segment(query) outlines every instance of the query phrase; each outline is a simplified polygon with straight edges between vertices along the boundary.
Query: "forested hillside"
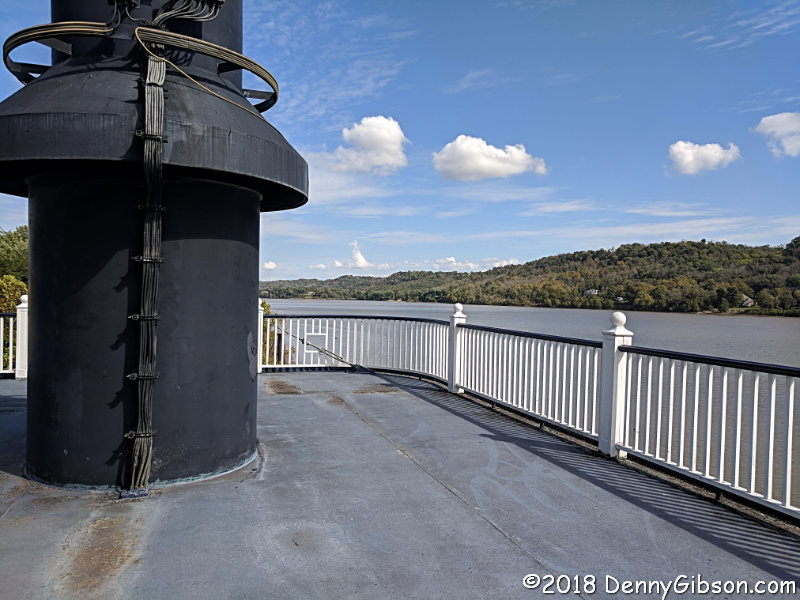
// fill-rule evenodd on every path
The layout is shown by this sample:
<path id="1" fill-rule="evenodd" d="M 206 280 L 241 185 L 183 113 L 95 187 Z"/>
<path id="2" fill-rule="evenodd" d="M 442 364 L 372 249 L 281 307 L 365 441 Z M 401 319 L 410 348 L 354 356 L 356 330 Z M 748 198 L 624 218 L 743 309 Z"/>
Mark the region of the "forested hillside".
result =
<path id="1" fill-rule="evenodd" d="M 287 280 L 260 283 L 262 295 L 274 298 L 315 298 L 412 301 L 578 308 L 614 308 L 682 312 L 743 310 L 748 298 L 756 303 L 747 311 L 800 316 L 800 236 L 783 247 L 734 245 L 723 242 L 687 241 L 677 243 L 631 244 L 612 249 L 578 252 L 547 257 L 520 265 L 513 265 L 475 273 L 413 271 L 396 273 L 387 277 L 345 276 L 330 280 Z"/>
<path id="2" fill-rule="evenodd" d="M 28 226 L 21 226 L 12 231 L 5 231 L 0 228 L 0 312 L 14 312 L 22 294 L 27 294 L 28 266 Z"/>

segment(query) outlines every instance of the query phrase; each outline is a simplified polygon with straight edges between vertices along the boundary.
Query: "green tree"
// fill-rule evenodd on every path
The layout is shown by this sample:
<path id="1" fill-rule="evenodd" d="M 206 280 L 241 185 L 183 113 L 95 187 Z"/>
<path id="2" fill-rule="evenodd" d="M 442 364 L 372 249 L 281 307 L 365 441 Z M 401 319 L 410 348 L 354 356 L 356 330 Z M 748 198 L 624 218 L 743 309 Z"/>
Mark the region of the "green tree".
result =
<path id="1" fill-rule="evenodd" d="M 0 228 L 0 275 L 13 275 L 17 280 L 27 283 L 28 279 L 28 226 L 20 226 L 12 231 L 5 231 Z"/>
<path id="2" fill-rule="evenodd" d="M 786 253 L 791 256 L 800 258 L 800 236 L 796 237 L 790 242 L 786 245 L 785 249 Z"/>
<path id="3" fill-rule="evenodd" d="M 11 313 L 16 312 L 16 308 L 22 295 L 27 293 L 27 285 L 12 275 L 2 275 L 0 278 L 0 312 Z"/>
<path id="4" fill-rule="evenodd" d="M 667 298 L 668 300 L 669 290 L 664 284 L 660 284 L 655 287 L 651 293 L 651 297 L 654 299 L 653 310 L 666 310 L 668 305 Z"/>
<path id="5" fill-rule="evenodd" d="M 766 289 L 762 289 L 755 295 L 755 300 L 760 307 L 771 309 L 776 307 L 776 298 Z"/>
<path id="6" fill-rule="evenodd" d="M 776 290 L 776 301 L 779 307 L 783 309 L 788 309 L 792 308 L 796 305 L 796 301 L 792 294 L 789 290 L 781 288 L 781 289 Z"/>

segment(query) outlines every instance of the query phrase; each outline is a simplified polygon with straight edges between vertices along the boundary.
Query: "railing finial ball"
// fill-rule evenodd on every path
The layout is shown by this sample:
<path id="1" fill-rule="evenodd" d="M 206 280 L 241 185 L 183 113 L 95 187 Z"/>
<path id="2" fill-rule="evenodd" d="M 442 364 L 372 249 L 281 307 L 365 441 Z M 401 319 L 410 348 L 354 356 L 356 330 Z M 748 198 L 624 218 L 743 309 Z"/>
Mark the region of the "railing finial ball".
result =
<path id="1" fill-rule="evenodd" d="M 611 322 L 612 326 L 617 327 L 623 327 L 627 320 L 627 316 L 623 313 L 618 311 L 611 314 Z"/>
<path id="2" fill-rule="evenodd" d="M 466 319 L 466 315 L 462 312 L 464 306 L 460 303 L 456 303 L 455 302 L 454 307 L 455 313 L 450 317 L 453 318 Z"/>

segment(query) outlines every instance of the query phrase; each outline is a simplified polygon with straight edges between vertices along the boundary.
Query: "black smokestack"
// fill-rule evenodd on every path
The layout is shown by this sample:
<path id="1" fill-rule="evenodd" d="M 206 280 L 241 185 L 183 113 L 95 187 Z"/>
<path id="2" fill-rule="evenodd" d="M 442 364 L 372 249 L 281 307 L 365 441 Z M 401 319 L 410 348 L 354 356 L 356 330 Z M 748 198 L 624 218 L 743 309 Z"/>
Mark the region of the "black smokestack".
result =
<path id="1" fill-rule="evenodd" d="M 241 56 L 242 0 L 53 0 L 51 28 L 30 28 L 6 41 L 5 63 L 26 86 L 0 105 L 0 192 L 30 197 L 30 317 L 27 470 L 33 477 L 54 483 L 146 489 L 148 482 L 182 479 L 221 472 L 242 465 L 254 454 L 256 439 L 256 362 L 259 212 L 297 207 L 307 200 L 307 164 L 259 113 L 277 100 L 277 86 L 265 70 Z M 42 41 L 53 48 L 53 66 L 14 63 L 13 48 L 27 41 Z M 241 89 L 241 69 L 251 69 L 266 82 L 259 93 Z M 245 97 L 258 98 L 256 108 Z"/>

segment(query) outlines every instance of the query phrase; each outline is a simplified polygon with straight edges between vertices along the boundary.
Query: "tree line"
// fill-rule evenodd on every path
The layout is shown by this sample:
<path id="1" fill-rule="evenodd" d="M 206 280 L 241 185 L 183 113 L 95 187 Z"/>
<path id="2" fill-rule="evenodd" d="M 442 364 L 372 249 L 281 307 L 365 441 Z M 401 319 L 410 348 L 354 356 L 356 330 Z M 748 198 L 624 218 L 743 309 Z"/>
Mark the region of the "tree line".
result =
<path id="1" fill-rule="evenodd" d="M 799 235 L 783 246 L 748 246 L 723 242 L 685 241 L 675 243 L 629 244 L 616 248 L 560 254 L 517 265 L 510 265 L 483 272 L 466 273 L 429 271 L 405 271 L 382 277 L 348 275 L 328 280 L 307 279 L 260 282 L 261 295 L 273 298 L 302 298 L 412 301 L 476 304 L 664 311 L 668 312 L 735 311 L 800 316 L 800 239 Z M 27 293 L 28 271 L 28 227 L 22 225 L 11 231 L 0 230 L 0 312 L 14 312 L 22 294 Z"/>
<path id="2" fill-rule="evenodd" d="M 329 280 L 304 279 L 260 282 L 261 295 L 273 298 L 301 298 L 414 301 L 476 304 L 663 311 L 667 312 L 732 311 L 800 316 L 800 236 L 783 246 L 748 246 L 723 242 L 691 241 L 623 245 L 617 248 L 560 254 L 517 265 L 511 265 L 473 273 L 415 271 L 399 272 L 386 277 L 344 276 Z"/>
<path id="3" fill-rule="evenodd" d="M 21 226 L 12 231 L 5 231 L 0 228 L 0 312 L 15 312 L 21 296 L 27 293 L 28 273 L 28 226 Z"/>

